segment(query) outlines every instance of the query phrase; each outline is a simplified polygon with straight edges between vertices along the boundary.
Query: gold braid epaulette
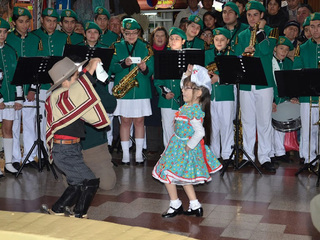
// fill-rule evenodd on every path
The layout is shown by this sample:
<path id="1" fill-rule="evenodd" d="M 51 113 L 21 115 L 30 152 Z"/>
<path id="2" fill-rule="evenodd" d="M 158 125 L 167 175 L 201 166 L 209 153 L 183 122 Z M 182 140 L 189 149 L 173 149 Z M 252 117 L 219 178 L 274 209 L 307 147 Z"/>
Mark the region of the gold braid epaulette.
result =
<path id="1" fill-rule="evenodd" d="M 277 28 L 273 28 L 270 33 L 269 36 L 269 38 L 275 38 L 277 41 L 279 37 L 279 29 Z"/>
<path id="2" fill-rule="evenodd" d="M 115 42 L 111 44 L 109 48 L 112 49 L 114 49 L 114 55 L 118 55 L 117 54 L 115 46 L 115 43 L 117 42 Z"/>
<path id="3" fill-rule="evenodd" d="M 295 48 L 294 56 L 296 57 L 300 56 L 300 45 L 296 45 L 298 46 Z"/>
<path id="4" fill-rule="evenodd" d="M 42 40 L 41 38 L 38 45 L 38 50 L 41 51 L 43 51 L 43 47 Z"/>
<path id="5" fill-rule="evenodd" d="M 72 44 L 70 35 L 68 35 L 67 40 L 66 44 L 67 43 L 69 45 L 71 45 Z"/>

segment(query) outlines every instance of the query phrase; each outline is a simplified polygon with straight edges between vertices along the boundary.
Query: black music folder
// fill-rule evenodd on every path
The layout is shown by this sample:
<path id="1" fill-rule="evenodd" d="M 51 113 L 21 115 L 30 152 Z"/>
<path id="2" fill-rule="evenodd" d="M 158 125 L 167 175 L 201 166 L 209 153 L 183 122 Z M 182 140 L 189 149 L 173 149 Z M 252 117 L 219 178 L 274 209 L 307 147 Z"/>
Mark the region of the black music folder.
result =
<path id="1" fill-rule="evenodd" d="M 181 79 L 182 75 L 187 69 L 188 64 L 195 64 L 199 65 L 204 66 L 204 60 L 205 54 L 204 50 L 194 49 L 181 49 L 183 50 L 154 51 L 154 79 Z"/>
<path id="2" fill-rule="evenodd" d="M 70 57 L 72 60 L 72 56 L 77 56 L 79 59 L 79 61 L 83 61 L 87 59 L 95 58 L 96 57 L 100 58 L 103 64 L 103 68 L 108 72 L 109 68 L 113 55 L 114 51 L 114 49 L 104 48 L 98 48 L 86 46 L 74 45 L 70 45 L 66 44 L 64 50 L 64 52 L 63 56 Z"/>
<path id="3" fill-rule="evenodd" d="M 219 72 L 219 84 L 245 84 L 256 85 L 267 86 L 267 80 L 263 68 L 260 58 L 255 57 L 237 56 L 216 56 L 215 61 L 217 65 Z"/>
<path id="4" fill-rule="evenodd" d="M 313 68 L 315 69 L 286 70 L 275 71 L 275 75 L 277 84 L 279 97 L 288 97 L 290 98 L 302 96 L 320 96 L 320 83 L 319 79 L 320 73 L 320 69 Z"/>
<path id="5" fill-rule="evenodd" d="M 48 56 L 46 57 L 19 57 L 16 69 L 11 84 L 15 85 L 32 84 L 38 84 L 53 83 L 51 78 L 48 73 L 48 72 L 56 62 L 57 62 L 64 58 L 61 56 Z"/>

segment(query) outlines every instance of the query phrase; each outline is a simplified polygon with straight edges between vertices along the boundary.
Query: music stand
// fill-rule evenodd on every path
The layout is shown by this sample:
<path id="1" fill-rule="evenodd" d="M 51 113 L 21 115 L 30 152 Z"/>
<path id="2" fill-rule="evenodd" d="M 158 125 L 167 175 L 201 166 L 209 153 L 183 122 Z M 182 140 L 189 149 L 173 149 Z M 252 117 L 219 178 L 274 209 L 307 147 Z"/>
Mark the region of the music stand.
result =
<path id="1" fill-rule="evenodd" d="M 69 44 L 65 45 L 63 56 L 72 58 L 72 56 L 76 56 L 79 57 L 79 61 L 83 61 L 89 59 L 98 57 L 99 58 L 100 58 L 103 64 L 103 68 L 104 68 L 106 72 L 108 72 L 114 51 L 114 49 L 104 48 L 99 48 L 86 46 L 76 45 L 67 45 Z M 86 65 L 82 66 L 85 67 L 85 66 Z"/>
<path id="2" fill-rule="evenodd" d="M 199 65 L 204 66 L 204 62 L 205 56 L 204 50 L 188 49 L 181 49 L 183 50 L 157 51 L 154 52 L 154 79 L 181 79 L 182 74 L 187 70 L 188 64 L 195 64 Z"/>
<path id="3" fill-rule="evenodd" d="M 52 68 L 55 63 L 63 58 L 59 56 L 51 56 L 49 57 L 20 57 L 17 65 L 13 79 L 11 84 L 15 85 L 34 84 L 36 85 L 36 117 L 37 138 L 34 142 L 31 148 L 23 161 L 21 166 L 16 174 L 16 178 L 18 177 L 29 158 L 36 146 L 37 146 L 38 156 L 39 159 L 38 164 L 38 170 L 41 172 L 43 168 L 42 164 L 41 153 L 42 153 L 44 160 L 44 165 L 46 165 L 48 170 L 50 168 L 56 180 L 58 177 L 53 166 L 49 163 L 48 159 L 48 155 L 41 139 L 41 132 L 40 125 L 42 117 L 40 113 L 39 97 L 40 89 L 41 84 L 49 83 L 53 83 L 47 71 Z"/>
<path id="4" fill-rule="evenodd" d="M 320 69 L 312 69 L 288 70 L 275 71 L 275 75 L 277 83 L 279 95 L 281 97 L 288 97 L 290 98 L 304 96 L 320 96 L 320 83 L 318 77 L 320 74 Z M 304 166 L 299 169 L 295 174 L 296 177 L 305 170 L 309 169 L 318 176 L 316 186 L 319 187 L 320 177 L 320 170 L 315 171 L 313 168 L 313 164 L 317 161 L 320 160 L 320 156 L 318 151 L 316 158 Z M 290 88 L 286 87 L 290 85 Z"/>
<path id="5" fill-rule="evenodd" d="M 232 146 L 233 150 L 227 162 L 223 168 L 221 174 L 223 176 L 228 167 L 232 160 L 231 161 L 232 157 L 235 153 L 235 169 L 239 169 L 243 167 L 250 162 L 256 169 L 261 175 L 262 173 L 259 169 L 255 163 L 244 150 L 242 145 L 239 145 L 240 121 L 239 117 L 240 105 L 240 84 L 244 84 L 257 85 L 267 86 L 267 82 L 261 62 L 260 58 L 253 57 L 237 56 L 217 56 L 215 59 L 219 72 L 220 84 L 231 84 L 236 85 L 237 92 L 236 101 L 236 118 L 234 122 L 236 126 L 235 139 L 235 144 Z M 240 151 L 247 157 L 248 161 L 244 162 L 240 167 L 239 164 L 239 153 Z M 232 71 L 229 71 L 231 67 Z"/>

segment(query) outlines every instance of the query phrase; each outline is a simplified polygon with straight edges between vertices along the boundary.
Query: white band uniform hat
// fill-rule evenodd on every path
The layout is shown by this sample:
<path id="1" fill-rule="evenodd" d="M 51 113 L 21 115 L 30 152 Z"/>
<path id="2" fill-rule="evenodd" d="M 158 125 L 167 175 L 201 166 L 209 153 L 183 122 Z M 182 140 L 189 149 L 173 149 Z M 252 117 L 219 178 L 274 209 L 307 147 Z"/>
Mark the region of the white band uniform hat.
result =
<path id="1" fill-rule="evenodd" d="M 193 68 L 191 74 L 191 82 L 195 83 L 198 86 L 202 86 L 208 89 L 210 94 L 211 94 L 212 89 L 211 80 L 209 76 L 208 71 L 207 69 L 199 65 L 193 65 Z M 188 78 L 187 77 L 184 73 L 180 82 L 180 87 L 182 88 L 184 83 L 184 79 Z"/>
<path id="2" fill-rule="evenodd" d="M 72 76 L 76 71 L 85 64 L 88 60 L 85 60 L 79 64 L 74 63 L 70 58 L 66 57 L 54 64 L 53 66 L 48 72 L 50 76 L 54 83 L 47 92 L 47 93 L 54 90 L 55 89 L 66 80 Z"/>

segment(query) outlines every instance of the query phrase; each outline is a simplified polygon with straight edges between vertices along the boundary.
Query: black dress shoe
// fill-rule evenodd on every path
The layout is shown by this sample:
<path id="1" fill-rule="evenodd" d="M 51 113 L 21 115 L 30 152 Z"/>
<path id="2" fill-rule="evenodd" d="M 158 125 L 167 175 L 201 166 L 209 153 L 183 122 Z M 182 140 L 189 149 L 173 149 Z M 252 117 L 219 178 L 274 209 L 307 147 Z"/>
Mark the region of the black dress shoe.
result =
<path id="1" fill-rule="evenodd" d="M 12 164 L 15 169 L 18 170 L 20 169 L 20 163 L 18 162 L 13 162 Z"/>
<path id="2" fill-rule="evenodd" d="M 276 158 L 277 160 L 282 162 L 289 163 L 291 162 L 291 160 L 287 155 L 283 155 L 281 156 L 276 156 Z"/>
<path id="3" fill-rule="evenodd" d="M 5 177 L 4 174 L 1 173 L 0 175 L 0 179 L 1 178 Z"/>
<path id="4" fill-rule="evenodd" d="M 130 162 L 121 162 L 121 165 L 125 165 L 129 166 L 130 164 Z"/>
<path id="5" fill-rule="evenodd" d="M 202 217 L 203 215 L 203 208 L 201 207 L 199 208 L 194 210 L 189 208 L 187 211 L 184 211 L 184 215 L 189 215 L 187 216 L 196 215 L 198 217 Z"/>
<path id="6" fill-rule="evenodd" d="M 261 165 L 262 167 L 263 168 L 269 172 L 274 173 L 276 172 L 276 170 L 273 164 L 274 163 L 269 162 L 265 162 L 265 163 Z"/>
<path id="7" fill-rule="evenodd" d="M 183 209 L 182 205 L 177 209 L 176 209 L 172 207 L 169 208 L 175 211 L 171 213 L 166 212 L 162 214 L 162 217 L 167 218 L 171 218 L 177 216 L 175 215 L 179 215 L 183 213 L 184 212 Z"/>

